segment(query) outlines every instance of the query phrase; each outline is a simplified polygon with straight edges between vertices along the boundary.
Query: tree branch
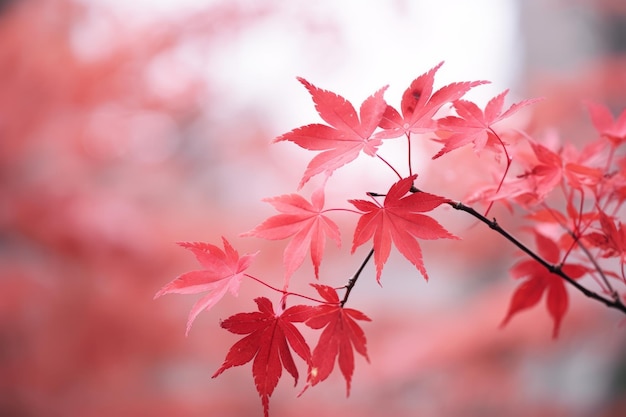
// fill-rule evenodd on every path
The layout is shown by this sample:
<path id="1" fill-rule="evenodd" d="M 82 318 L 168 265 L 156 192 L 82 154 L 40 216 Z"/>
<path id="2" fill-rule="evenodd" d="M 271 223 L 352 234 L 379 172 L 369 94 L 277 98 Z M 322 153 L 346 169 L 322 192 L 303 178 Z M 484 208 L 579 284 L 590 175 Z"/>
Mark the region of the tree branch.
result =
<path id="1" fill-rule="evenodd" d="M 485 224 L 512 243 L 533 259 L 537 261 L 549 271 L 557 275 L 565 280 L 586 296 L 605 304 L 607 307 L 616 309 L 626 314 L 626 307 L 619 297 L 613 300 L 605 298 L 583 286 L 563 272 L 560 266 L 551 264 L 547 262 L 501 227 L 499 225 L 495 219 L 490 220 L 475 210 L 471 207 L 465 205 L 460 202 L 453 202 L 451 201 L 447 203 L 457 210 L 465 212 L 469 214 Z"/>
<path id="2" fill-rule="evenodd" d="M 367 263 L 368 263 L 374 252 L 372 248 L 366 257 L 355 273 L 349 280 L 346 286 L 346 292 L 340 304 L 341 307 L 343 307 L 347 301 L 349 297 L 351 291 Z"/>
<path id="3" fill-rule="evenodd" d="M 562 271 L 561 265 L 552 265 L 546 261 L 500 226 L 495 219 L 491 220 L 486 217 L 471 207 L 459 202 L 449 201 L 446 203 L 456 210 L 465 212 L 477 219 L 502 236 L 544 267 L 550 272 L 557 275 L 563 279 L 586 296 L 602 303 L 608 307 L 618 310 L 626 314 L 626 306 L 614 290 L 613 294 L 614 298 L 610 299 L 604 297 L 586 288 Z M 342 308 L 347 301 L 351 292 L 364 268 L 371 258 L 374 252 L 372 248 L 354 275 L 350 278 L 346 286 L 346 293 L 340 304 Z M 411 186 L 410 192 L 414 193 L 421 192 L 417 187 Z M 592 259 L 593 262 L 600 274 L 604 275 L 598 264 Z M 385 196 L 385 194 L 371 193 L 367 193 L 372 196 Z"/>

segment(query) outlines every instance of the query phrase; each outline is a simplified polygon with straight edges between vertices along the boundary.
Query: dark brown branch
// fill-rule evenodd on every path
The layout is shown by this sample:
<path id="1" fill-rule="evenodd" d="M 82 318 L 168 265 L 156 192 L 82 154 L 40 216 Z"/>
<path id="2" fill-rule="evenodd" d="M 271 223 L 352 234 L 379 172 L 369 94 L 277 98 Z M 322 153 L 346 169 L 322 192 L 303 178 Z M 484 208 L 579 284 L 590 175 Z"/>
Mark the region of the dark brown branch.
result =
<path id="1" fill-rule="evenodd" d="M 583 286 L 563 272 L 560 265 L 553 265 L 547 262 L 538 255 L 523 244 L 505 230 L 501 228 L 495 219 L 490 220 L 472 208 L 459 202 L 449 202 L 447 203 L 455 209 L 469 214 L 488 226 L 502 236 L 508 240 L 521 250 L 548 270 L 548 271 L 557 275 L 565 280 L 586 296 L 605 304 L 607 307 L 616 309 L 626 314 L 626 307 L 619 297 L 613 300 L 604 297 L 590 290 Z"/>
<path id="2" fill-rule="evenodd" d="M 374 252 L 372 248 L 366 257 L 355 273 L 349 280 L 346 286 L 346 292 L 340 304 L 341 307 L 343 307 L 347 301 L 349 297 L 351 291 L 358 279 L 364 268 L 367 264 L 371 258 Z"/>
<path id="3" fill-rule="evenodd" d="M 491 220 L 486 217 L 471 207 L 459 202 L 448 201 L 448 204 L 456 210 L 466 212 L 486 225 L 491 229 L 495 231 L 544 267 L 551 273 L 555 274 L 563 279 L 586 296 L 604 304 L 608 307 L 618 310 L 626 314 L 626 306 L 618 295 L 614 293 L 614 299 L 608 299 L 586 288 L 562 271 L 561 265 L 552 265 L 546 261 L 500 226 L 495 219 Z M 354 275 L 349 280 L 346 286 L 346 293 L 340 304 L 342 308 L 347 301 L 351 291 L 359 277 L 365 266 L 369 262 L 374 252 L 372 248 Z M 413 193 L 422 191 L 413 185 L 409 191 Z M 372 193 L 370 191 L 369 195 L 374 196 L 384 196 L 384 194 Z M 603 273 L 595 261 L 594 264 L 600 273 Z"/>

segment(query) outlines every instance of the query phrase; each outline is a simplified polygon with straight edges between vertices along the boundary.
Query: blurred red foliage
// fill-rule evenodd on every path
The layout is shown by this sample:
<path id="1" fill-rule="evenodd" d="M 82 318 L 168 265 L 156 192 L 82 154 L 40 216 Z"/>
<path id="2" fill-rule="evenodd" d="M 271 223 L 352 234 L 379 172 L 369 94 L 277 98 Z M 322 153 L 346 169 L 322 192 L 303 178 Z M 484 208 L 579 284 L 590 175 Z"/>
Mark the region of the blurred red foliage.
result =
<path id="1" fill-rule="evenodd" d="M 0 241 L 0 416 L 35 416 L 186 415 L 198 415 L 214 406 L 201 395 L 193 396 L 194 406 L 168 391 L 171 364 L 192 362 L 201 347 L 183 339 L 178 322 L 167 309 L 156 309 L 151 297 L 160 283 L 189 263 L 172 243 L 193 229 L 198 235 L 207 230 L 206 218 L 220 217 L 220 206 L 208 207 L 198 184 L 188 185 L 189 177 L 210 161 L 211 155 L 194 155 L 193 138 L 184 131 L 201 112 L 202 101 L 209 93 L 202 75 L 158 68 L 158 61 L 191 37 L 217 41 L 210 19 L 229 18 L 241 25 L 247 18 L 223 6 L 218 12 L 159 27 L 130 28 L 102 9 L 65 0 L 15 2 L 6 6 L 0 19 Z M 91 47 L 101 49 L 82 54 L 77 42 L 88 35 L 94 18 L 104 25 L 110 37 Z M 160 77 L 176 83 L 164 89 L 153 72 L 170 70 Z"/>

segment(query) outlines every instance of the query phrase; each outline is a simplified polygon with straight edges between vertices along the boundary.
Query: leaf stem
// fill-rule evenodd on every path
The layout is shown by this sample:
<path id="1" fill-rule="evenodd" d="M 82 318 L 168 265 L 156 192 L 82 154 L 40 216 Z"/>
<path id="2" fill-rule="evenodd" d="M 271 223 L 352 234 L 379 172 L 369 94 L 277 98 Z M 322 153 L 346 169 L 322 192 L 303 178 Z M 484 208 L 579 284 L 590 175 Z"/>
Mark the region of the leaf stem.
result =
<path id="1" fill-rule="evenodd" d="M 362 213 L 356 210 L 345 208 L 329 208 L 321 211 L 320 213 L 324 213 L 328 212 L 335 211 L 347 212 L 355 214 L 362 214 Z"/>
<path id="2" fill-rule="evenodd" d="M 279 289 L 271 285 L 260 279 L 248 274 L 243 275 L 265 286 L 270 289 L 280 293 L 285 297 L 291 295 L 295 296 L 322 304 L 328 304 L 328 302 L 326 301 L 307 296 L 297 293 L 295 293 Z"/>
<path id="3" fill-rule="evenodd" d="M 411 176 L 413 175 L 412 166 L 412 158 L 411 147 L 410 132 L 408 132 L 406 133 L 408 148 L 407 146 L 408 162 L 409 176 Z"/>
<path id="4" fill-rule="evenodd" d="M 581 190 L 580 202 L 578 212 L 578 218 L 575 219 L 574 230 L 569 229 L 567 225 L 562 223 L 557 217 L 552 214 L 553 219 L 571 236 L 573 240 L 572 244 L 568 249 L 562 259 L 563 263 L 574 247 L 576 245 L 583 251 L 585 255 L 592 264 L 600 276 L 601 282 L 596 279 L 596 281 L 600 287 L 605 286 L 604 290 L 610 293 L 613 299 L 619 301 L 619 294 L 614 289 L 600 266 L 594 257 L 580 239 L 580 237 L 588 227 L 589 223 L 583 227 L 582 223 L 583 211 L 583 206 L 584 196 L 582 195 L 583 191 Z M 543 205 L 544 208 L 548 208 L 544 201 Z"/>
<path id="5" fill-rule="evenodd" d="M 512 159 L 509 154 L 507 150 L 506 146 L 498 134 L 494 131 L 492 127 L 487 128 L 495 137 L 500 143 L 504 152 L 506 159 L 506 166 L 495 193 L 497 194 L 501 189 L 505 180 L 511 165 Z M 486 210 L 484 215 L 487 216 L 496 201 L 491 201 Z"/>
<path id="6" fill-rule="evenodd" d="M 571 232 L 569 232 L 571 236 L 579 247 L 583 251 L 598 273 L 602 281 L 606 287 L 606 291 L 610 293 L 614 300 L 619 300 L 619 295 L 615 289 L 611 285 L 606 275 L 601 268 L 595 258 L 590 252 L 588 248 L 583 243 L 579 238 L 580 237 L 575 235 Z"/>
<path id="7" fill-rule="evenodd" d="M 384 163 L 397 175 L 399 179 L 401 179 L 403 178 L 400 174 L 387 160 L 380 156 L 381 155 L 376 154 L 377 157 Z"/>

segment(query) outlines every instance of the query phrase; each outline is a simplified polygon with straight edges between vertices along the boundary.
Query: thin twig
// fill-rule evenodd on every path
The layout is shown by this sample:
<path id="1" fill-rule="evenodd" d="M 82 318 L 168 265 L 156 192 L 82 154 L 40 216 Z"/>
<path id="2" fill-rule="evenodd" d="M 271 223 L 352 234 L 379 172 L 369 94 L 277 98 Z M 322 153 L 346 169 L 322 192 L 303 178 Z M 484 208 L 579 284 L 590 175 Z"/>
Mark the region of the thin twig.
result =
<path id="1" fill-rule="evenodd" d="M 355 273 L 349 280 L 346 286 L 345 285 L 346 292 L 340 304 L 341 307 L 343 307 L 347 301 L 351 292 L 363 270 L 371 258 L 374 252 L 372 248 L 366 257 Z"/>

